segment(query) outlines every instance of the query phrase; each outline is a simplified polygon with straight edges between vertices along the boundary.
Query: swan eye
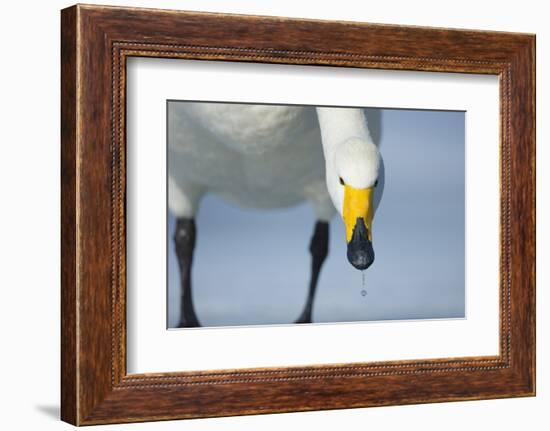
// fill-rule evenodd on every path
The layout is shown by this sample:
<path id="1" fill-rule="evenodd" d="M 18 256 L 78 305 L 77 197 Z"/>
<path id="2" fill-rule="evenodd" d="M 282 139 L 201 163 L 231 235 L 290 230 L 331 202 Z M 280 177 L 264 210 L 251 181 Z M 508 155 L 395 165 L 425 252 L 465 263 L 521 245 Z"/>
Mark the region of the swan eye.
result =
<path id="1" fill-rule="evenodd" d="M 339 177 L 339 181 L 341 185 L 345 186 L 345 183 L 343 179 L 341 178 L 343 177 Z"/>
<path id="2" fill-rule="evenodd" d="M 377 187 L 378 185 L 378 180 L 376 180 L 374 184 L 374 187 Z"/>

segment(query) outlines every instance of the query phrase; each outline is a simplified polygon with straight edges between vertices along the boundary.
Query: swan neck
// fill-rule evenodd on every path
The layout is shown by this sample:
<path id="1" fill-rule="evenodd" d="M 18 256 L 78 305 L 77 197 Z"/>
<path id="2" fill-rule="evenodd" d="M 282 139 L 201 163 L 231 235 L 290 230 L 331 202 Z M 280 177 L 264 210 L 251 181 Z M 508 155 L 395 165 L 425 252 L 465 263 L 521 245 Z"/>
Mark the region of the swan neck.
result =
<path id="1" fill-rule="evenodd" d="M 367 121 L 363 108 L 344 108 L 322 107 L 316 107 L 323 147 L 325 154 L 325 158 L 329 159 L 333 154 L 338 145 L 352 138 L 357 138 L 372 143 L 372 139 L 369 132 Z"/>

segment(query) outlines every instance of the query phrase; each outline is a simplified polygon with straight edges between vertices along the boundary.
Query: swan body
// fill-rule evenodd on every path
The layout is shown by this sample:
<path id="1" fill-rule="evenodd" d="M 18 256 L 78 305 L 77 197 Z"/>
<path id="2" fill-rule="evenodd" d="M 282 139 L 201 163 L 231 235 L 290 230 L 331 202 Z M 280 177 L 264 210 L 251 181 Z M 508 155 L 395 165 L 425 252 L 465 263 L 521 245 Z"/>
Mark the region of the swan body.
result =
<path id="1" fill-rule="evenodd" d="M 318 219 L 328 221 L 335 213 L 335 209 L 340 211 L 343 194 L 338 182 L 339 175 L 335 166 L 337 147 L 348 138 L 363 139 L 367 142 L 372 142 L 362 110 L 349 108 L 318 108 L 314 107 L 210 103 L 175 102 L 170 105 L 168 126 L 169 140 L 169 207 L 177 217 L 192 217 L 196 214 L 201 196 L 210 191 L 229 201 L 245 207 L 260 208 L 275 208 L 291 206 L 306 200 L 312 203 Z M 358 166 L 349 172 L 350 180 L 359 177 L 361 184 L 371 185 L 376 179 L 378 173 L 375 165 L 371 171 Z M 360 153 L 356 151 L 348 155 L 351 165 Z M 339 154 L 339 159 L 345 159 L 347 154 Z M 327 172 L 333 177 L 330 182 L 327 178 Z"/>
<path id="2" fill-rule="evenodd" d="M 310 283 L 305 308 L 296 323 L 311 323 L 313 302 L 320 270 L 328 252 L 328 223 L 336 212 L 340 213 L 346 226 L 347 259 L 355 268 L 363 270 L 369 267 L 375 259 L 372 244 L 372 218 L 375 210 L 374 193 L 377 184 L 380 156 L 371 138 L 363 109 L 345 108 L 209 103 L 171 102 L 168 109 L 168 200 L 170 209 L 176 217 L 175 248 L 180 270 L 181 294 L 181 327 L 201 326 L 194 308 L 191 290 L 191 273 L 196 231 L 195 218 L 203 194 L 210 192 L 240 206 L 256 208 L 274 208 L 287 207 L 308 200 L 314 208 L 317 220 L 309 249 L 312 259 Z"/>

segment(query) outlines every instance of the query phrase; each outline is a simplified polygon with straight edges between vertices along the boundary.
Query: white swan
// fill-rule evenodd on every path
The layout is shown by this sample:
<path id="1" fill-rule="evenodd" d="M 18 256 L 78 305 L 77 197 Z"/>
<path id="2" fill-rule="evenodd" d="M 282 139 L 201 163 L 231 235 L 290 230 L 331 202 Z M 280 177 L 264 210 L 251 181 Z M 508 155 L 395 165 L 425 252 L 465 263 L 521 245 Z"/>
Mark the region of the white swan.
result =
<path id="1" fill-rule="evenodd" d="M 202 196 L 210 191 L 238 205 L 256 208 L 276 208 L 294 205 L 305 200 L 311 203 L 318 218 L 310 246 L 312 257 L 312 273 L 306 305 L 297 323 L 311 322 L 311 310 L 320 269 L 328 251 L 328 224 L 336 210 L 344 220 L 348 247 L 348 261 L 361 271 L 371 265 L 374 259 L 372 244 L 372 221 L 375 210 L 373 198 L 379 174 L 380 154 L 371 137 L 363 109 L 211 103 L 170 102 L 168 112 L 168 150 L 169 176 L 168 199 L 170 209 L 178 220 L 174 240 L 181 273 L 182 301 L 181 326 L 199 326 L 191 295 L 191 270 L 196 228 L 194 221 Z"/>

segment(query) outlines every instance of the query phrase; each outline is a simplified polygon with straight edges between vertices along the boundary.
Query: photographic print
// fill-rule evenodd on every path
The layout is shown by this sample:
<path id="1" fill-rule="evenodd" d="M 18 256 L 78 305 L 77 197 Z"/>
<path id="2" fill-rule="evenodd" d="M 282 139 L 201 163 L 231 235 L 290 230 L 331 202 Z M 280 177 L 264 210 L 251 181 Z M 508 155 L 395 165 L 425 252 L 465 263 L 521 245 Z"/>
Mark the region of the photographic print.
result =
<path id="1" fill-rule="evenodd" d="M 61 418 L 68 423 L 82 425 L 381 406 L 535 395 L 535 38 L 534 34 L 389 25 L 84 5 L 63 9 L 61 19 Z"/>
<path id="2" fill-rule="evenodd" d="M 380 321 L 411 319 L 465 318 L 465 113 L 461 111 L 390 109 L 363 107 L 281 105 L 168 100 L 167 105 L 168 202 L 167 215 L 168 328 L 180 328 Z"/>

